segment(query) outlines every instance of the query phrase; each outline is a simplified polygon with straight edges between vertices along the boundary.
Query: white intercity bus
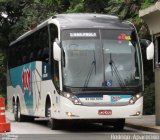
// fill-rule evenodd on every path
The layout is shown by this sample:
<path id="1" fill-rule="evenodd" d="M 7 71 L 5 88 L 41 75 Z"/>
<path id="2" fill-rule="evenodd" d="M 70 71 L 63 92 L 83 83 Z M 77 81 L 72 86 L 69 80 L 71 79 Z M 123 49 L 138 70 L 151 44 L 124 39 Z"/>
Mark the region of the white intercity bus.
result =
<path id="1" fill-rule="evenodd" d="M 101 123 L 105 125 L 110 124 L 116 129 L 123 130 L 125 123 L 125 118 L 137 118 L 141 117 L 143 108 L 143 99 L 144 83 L 142 59 L 140 44 L 136 29 L 132 23 L 125 21 L 121 21 L 117 16 L 98 14 L 60 14 L 52 17 L 36 27 L 21 36 L 10 44 L 8 55 L 9 59 L 8 64 L 7 79 L 7 86 L 8 108 L 13 110 L 16 121 L 25 121 L 40 117 L 48 119 L 51 129 L 56 129 L 62 121 L 83 121 Z"/>

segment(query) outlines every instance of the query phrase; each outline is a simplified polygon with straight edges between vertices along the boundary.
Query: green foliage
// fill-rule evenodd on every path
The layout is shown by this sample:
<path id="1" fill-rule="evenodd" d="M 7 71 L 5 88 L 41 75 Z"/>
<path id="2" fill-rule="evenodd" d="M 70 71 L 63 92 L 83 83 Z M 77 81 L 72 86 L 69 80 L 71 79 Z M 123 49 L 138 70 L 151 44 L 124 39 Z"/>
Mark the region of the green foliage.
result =
<path id="1" fill-rule="evenodd" d="M 5 56 L 4 53 L 0 53 L 0 96 L 4 96 L 6 92 L 6 88 L 3 87 L 6 87 L 6 74 L 5 76 L 6 69 L 4 65 Z"/>
<path id="2" fill-rule="evenodd" d="M 146 0 L 142 3 L 142 7 L 140 8 L 144 9 L 148 7 L 156 1 L 154 0 Z"/>
<path id="3" fill-rule="evenodd" d="M 85 12 L 87 12 L 92 13 L 90 12 L 95 13 L 105 13 L 105 8 L 108 7 L 108 2 L 110 1 L 104 0 L 94 0 L 94 3 L 93 0 L 84 0 L 84 6 Z"/>
<path id="4" fill-rule="evenodd" d="M 70 4 L 69 9 L 66 11 L 69 13 L 79 13 L 84 12 L 84 0 L 73 0 L 75 1 L 71 1 Z"/>

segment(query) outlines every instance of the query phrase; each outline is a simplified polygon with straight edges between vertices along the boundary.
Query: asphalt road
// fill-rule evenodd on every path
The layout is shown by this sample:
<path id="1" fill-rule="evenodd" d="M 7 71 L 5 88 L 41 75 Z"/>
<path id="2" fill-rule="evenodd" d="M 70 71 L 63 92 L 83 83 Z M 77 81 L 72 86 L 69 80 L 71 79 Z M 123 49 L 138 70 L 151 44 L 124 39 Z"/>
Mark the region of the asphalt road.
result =
<path id="1" fill-rule="evenodd" d="M 114 130 L 113 127 L 109 126 L 104 126 L 100 124 L 74 124 L 70 125 L 66 124 L 61 130 L 50 130 L 47 125 L 47 121 L 43 120 L 37 120 L 33 122 L 15 122 L 12 114 L 7 112 L 7 118 L 10 120 L 11 124 L 11 132 L 8 132 L 0 136 L 0 139 L 2 136 L 2 140 L 8 140 L 12 139 L 17 140 L 27 140 L 25 139 L 34 140 L 64 140 L 86 140 L 84 139 L 91 140 L 108 140 L 113 139 L 111 140 L 124 139 L 129 139 L 133 138 L 133 135 L 154 135 L 159 136 L 158 134 L 150 132 L 139 130 L 133 128 L 125 127 L 123 131 L 119 132 Z M 119 138 L 118 137 L 114 137 L 114 136 L 118 136 L 120 135 L 124 136 Z"/>

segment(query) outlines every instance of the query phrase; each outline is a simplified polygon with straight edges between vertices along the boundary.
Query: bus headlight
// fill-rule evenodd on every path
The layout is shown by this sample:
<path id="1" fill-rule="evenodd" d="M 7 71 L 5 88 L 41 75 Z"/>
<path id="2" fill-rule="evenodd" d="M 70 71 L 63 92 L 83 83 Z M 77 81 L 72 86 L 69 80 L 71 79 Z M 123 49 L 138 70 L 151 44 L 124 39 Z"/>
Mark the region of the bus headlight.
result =
<path id="1" fill-rule="evenodd" d="M 139 93 L 134 96 L 129 100 L 129 104 L 134 104 L 141 96 L 142 98 L 142 93 Z"/>
<path id="2" fill-rule="evenodd" d="M 74 95 L 71 93 L 63 92 L 62 95 L 63 96 L 67 98 L 68 99 L 73 102 L 73 104 L 77 105 L 81 105 L 82 104 L 80 100 Z"/>

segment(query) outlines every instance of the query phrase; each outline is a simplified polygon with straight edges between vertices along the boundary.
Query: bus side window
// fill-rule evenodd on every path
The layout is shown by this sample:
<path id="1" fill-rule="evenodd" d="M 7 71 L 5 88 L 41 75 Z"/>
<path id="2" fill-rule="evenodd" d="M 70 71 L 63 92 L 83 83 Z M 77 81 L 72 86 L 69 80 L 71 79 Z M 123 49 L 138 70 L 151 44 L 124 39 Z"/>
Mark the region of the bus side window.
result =
<path id="1" fill-rule="evenodd" d="M 48 63 L 49 61 L 49 48 L 44 48 L 43 51 L 42 57 L 43 61 Z"/>
<path id="2" fill-rule="evenodd" d="M 39 49 L 37 55 L 37 61 L 41 61 L 42 59 L 42 49 Z"/>
<path id="3" fill-rule="evenodd" d="M 59 87 L 60 89 L 59 76 L 59 68 L 58 61 L 53 60 L 53 53 L 51 53 L 51 69 L 53 80 L 53 82 L 58 92 L 60 90 Z M 52 45 L 55 40 L 55 38 L 58 38 L 58 30 L 57 26 L 53 25 L 55 24 L 50 24 L 49 26 L 50 36 L 50 41 L 49 39 L 50 43 L 51 46 L 49 47 L 52 47 Z M 52 52 L 51 50 L 50 52 Z"/>
<path id="4" fill-rule="evenodd" d="M 58 30 L 56 26 L 52 24 L 50 24 L 50 31 L 51 39 L 51 43 L 52 45 L 55 40 L 55 38 L 58 38 Z"/>
<path id="5" fill-rule="evenodd" d="M 31 52 L 29 58 L 30 63 L 31 62 L 35 60 L 34 57 L 34 52 Z"/>
<path id="6" fill-rule="evenodd" d="M 24 64 L 28 61 L 27 60 L 26 56 L 23 56 L 22 61 L 23 65 Z"/>

